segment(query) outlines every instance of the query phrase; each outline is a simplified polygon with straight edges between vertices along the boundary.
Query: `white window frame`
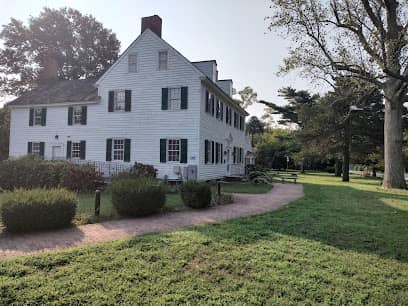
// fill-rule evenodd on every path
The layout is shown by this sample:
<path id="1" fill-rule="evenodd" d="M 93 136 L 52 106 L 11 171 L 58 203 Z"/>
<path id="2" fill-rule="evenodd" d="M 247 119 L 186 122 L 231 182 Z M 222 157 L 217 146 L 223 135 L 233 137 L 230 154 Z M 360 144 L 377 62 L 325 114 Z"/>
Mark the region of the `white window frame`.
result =
<path id="1" fill-rule="evenodd" d="M 169 88 L 169 96 L 168 103 L 169 101 L 168 109 L 171 110 L 180 110 L 181 108 L 181 87 L 176 87 L 172 88 Z"/>
<path id="2" fill-rule="evenodd" d="M 167 70 L 168 68 L 168 50 L 162 50 L 158 52 L 158 70 Z M 162 58 L 161 55 L 164 54 L 167 56 L 164 58 Z"/>
<path id="3" fill-rule="evenodd" d="M 115 161 L 124 161 L 125 147 L 125 139 L 123 138 L 116 138 L 112 139 L 112 160 Z"/>
<path id="4" fill-rule="evenodd" d="M 73 121 L 72 121 L 74 125 L 80 125 L 82 122 L 82 115 L 83 117 L 82 110 L 82 106 L 76 106 L 74 107 L 73 108 Z"/>
<path id="5" fill-rule="evenodd" d="M 72 142 L 71 145 L 71 159 L 80 159 L 81 157 L 81 143 L 79 142 Z"/>
<path id="6" fill-rule="evenodd" d="M 128 58 L 128 72 L 131 73 L 137 73 L 138 71 L 137 63 L 138 61 L 137 53 L 129 53 Z M 132 59 L 134 60 L 131 60 Z"/>
<path id="7" fill-rule="evenodd" d="M 117 90 L 115 91 L 114 92 L 114 112 L 125 112 L 125 105 L 126 97 L 125 90 Z M 118 100 L 119 95 L 121 97 L 123 94 L 123 100 Z"/>
<path id="8" fill-rule="evenodd" d="M 166 150 L 167 159 L 165 159 L 169 162 L 179 163 L 180 162 L 181 154 L 181 139 L 173 138 L 169 139 L 167 139 L 167 143 Z M 170 149 L 170 145 L 177 146 L 178 148 L 179 149 L 171 148 Z M 173 158 L 173 156 L 170 152 L 174 153 L 175 154 Z M 170 143 L 173 142 L 175 143 Z"/>
<path id="9" fill-rule="evenodd" d="M 42 124 L 42 108 L 36 108 L 34 109 L 33 120 L 33 125 L 36 126 L 41 126 Z"/>
<path id="10" fill-rule="evenodd" d="M 40 156 L 41 154 L 41 143 L 39 142 L 32 142 L 31 153 L 31 154 Z"/>

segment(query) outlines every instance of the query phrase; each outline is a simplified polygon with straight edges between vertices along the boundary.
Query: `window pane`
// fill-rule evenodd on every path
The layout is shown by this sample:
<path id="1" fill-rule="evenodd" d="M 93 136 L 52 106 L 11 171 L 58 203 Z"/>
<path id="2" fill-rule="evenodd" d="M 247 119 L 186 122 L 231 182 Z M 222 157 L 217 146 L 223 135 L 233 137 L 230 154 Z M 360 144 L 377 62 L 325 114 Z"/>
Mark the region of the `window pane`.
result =
<path id="1" fill-rule="evenodd" d="M 74 124 L 79 124 L 81 123 L 82 111 L 82 107 L 74 107 L 73 114 Z"/>
<path id="2" fill-rule="evenodd" d="M 40 108 L 38 108 L 34 110 L 34 125 L 41 125 L 42 123 L 42 109 Z"/>
<path id="3" fill-rule="evenodd" d="M 115 97 L 114 110 L 117 111 L 124 111 L 125 109 L 125 91 L 123 90 L 119 91 L 116 91 L 115 93 Z"/>
<path id="4" fill-rule="evenodd" d="M 122 139 L 114 139 L 113 144 L 113 160 L 123 160 L 124 158 L 124 140 Z"/>
<path id="5" fill-rule="evenodd" d="M 33 142 L 32 145 L 32 154 L 39 155 L 40 155 L 40 143 L 38 142 Z"/>
<path id="6" fill-rule="evenodd" d="M 129 72 L 137 72 L 137 55 L 135 54 L 129 54 L 128 59 L 128 68 Z"/>
<path id="7" fill-rule="evenodd" d="M 180 140 L 170 140 L 172 139 L 168 140 L 168 161 L 173 161 L 178 162 L 180 159 Z"/>
<path id="8" fill-rule="evenodd" d="M 71 152 L 71 158 L 78 159 L 76 158 L 80 158 L 80 143 L 78 142 L 74 142 L 76 143 L 72 143 Z"/>
<path id="9" fill-rule="evenodd" d="M 168 53 L 167 51 L 160 51 L 159 54 L 159 70 L 163 70 L 167 69 Z"/>

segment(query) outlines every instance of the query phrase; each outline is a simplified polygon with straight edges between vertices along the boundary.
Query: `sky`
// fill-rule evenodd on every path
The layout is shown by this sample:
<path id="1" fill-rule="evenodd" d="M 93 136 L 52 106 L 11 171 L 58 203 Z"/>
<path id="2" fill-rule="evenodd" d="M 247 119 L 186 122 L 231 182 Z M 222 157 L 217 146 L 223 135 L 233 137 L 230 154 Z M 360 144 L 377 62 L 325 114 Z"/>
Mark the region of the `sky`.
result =
<path id="1" fill-rule="evenodd" d="M 8 23 L 11 17 L 27 22 L 30 16 L 37 16 L 44 6 L 58 8 L 66 6 L 74 8 L 85 14 L 91 14 L 107 28 L 111 29 L 117 36 L 121 43 L 121 51 L 125 50 L 130 43 L 140 34 L 141 17 L 157 14 L 163 19 L 162 37 L 175 48 L 191 61 L 197 61 L 214 59 L 217 61 L 220 79 L 233 79 L 235 88 L 239 91 L 246 86 L 251 86 L 258 94 L 258 98 L 280 104 L 286 103 L 278 94 L 278 89 L 287 86 L 291 86 L 298 89 L 308 89 L 313 92 L 325 89 L 312 84 L 293 73 L 283 77 L 275 75 L 288 52 L 291 42 L 268 30 L 268 24 L 265 17 L 271 14 L 270 1 L 266 0 L 179 0 L 175 1 L 155 0 L 118 0 L 112 1 L 90 0 L 38 0 L 34 1 L 12 0 L 0 0 L 0 26 Z M 251 105 L 247 110 L 251 115 L 262 116 L 264 109 L 263 104 Z M 5 102 L 0 99 L 0 105 Z"/>

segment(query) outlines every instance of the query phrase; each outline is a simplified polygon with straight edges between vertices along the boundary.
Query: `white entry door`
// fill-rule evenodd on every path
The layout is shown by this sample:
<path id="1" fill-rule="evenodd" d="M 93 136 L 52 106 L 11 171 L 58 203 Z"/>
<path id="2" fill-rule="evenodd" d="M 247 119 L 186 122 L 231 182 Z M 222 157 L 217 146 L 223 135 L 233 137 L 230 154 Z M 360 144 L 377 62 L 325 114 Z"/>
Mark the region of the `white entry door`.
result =
<path id="1" fill-rule="evenodd" d="M 62 150 L 62 146 L 60 145 L 55 145 L 53 146 L 52 147 L 52 159 L 55 160 L 59 159 L 63 159 Z"/>

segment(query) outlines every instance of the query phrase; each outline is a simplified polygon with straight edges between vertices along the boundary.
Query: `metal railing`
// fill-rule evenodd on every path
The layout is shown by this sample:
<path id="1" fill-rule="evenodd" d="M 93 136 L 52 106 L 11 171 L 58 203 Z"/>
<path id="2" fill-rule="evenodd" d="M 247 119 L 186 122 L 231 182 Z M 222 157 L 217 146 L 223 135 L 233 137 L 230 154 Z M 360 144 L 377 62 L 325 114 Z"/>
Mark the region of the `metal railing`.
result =
<path id="1" fill-rule="evenodd" d="M 106 178 L 109 177 L 114 176 L 120 173 L 125 171 L 129 171 L 132 167 L 134 165 L 130 163 L 112 162 L 95 161 L 87 160 L 80 160 L 72 159 L 67 161 L 81 165 L 86 165 L 94 167 L 97 172 L 102 176 Z"/>

